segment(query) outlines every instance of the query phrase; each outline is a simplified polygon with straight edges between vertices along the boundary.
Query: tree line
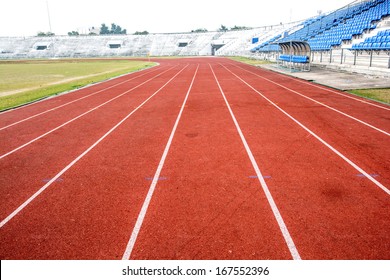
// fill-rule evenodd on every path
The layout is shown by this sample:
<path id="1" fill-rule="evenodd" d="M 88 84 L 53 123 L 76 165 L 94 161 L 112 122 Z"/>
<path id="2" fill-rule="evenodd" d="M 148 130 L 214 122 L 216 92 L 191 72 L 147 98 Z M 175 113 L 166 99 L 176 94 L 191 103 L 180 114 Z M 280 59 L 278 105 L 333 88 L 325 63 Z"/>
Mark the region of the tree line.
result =
<path id="1" fill-rule="evenodd" d="M 102 23 L 99 29 L 96 29 L 96 31 L 92 31 L 88 34 L 91 35 L 114 35 L 121 34 L 126 35 L 127 33 L 127 29 L 123 29 L 121 26 L 114 23 L 111 24 L 111 28 L 104 23 Z M 244 30 L 249 29 L 248 27 L 235 25 L 234 27 L 229 28 L 224 25 L 221 25 L 219 29 L 216 31 L 223 32 L 231 31 Z M 40 32 L 36 35 L 39 37 L 46 37 L 55 36 L 55 34 L 51 32 Z M 208 30 L 204 28 L 199 28 L 197 29 L 191 30 L 192 33 L 204 33 L 208 32 Z M 150 33 L 147 31 L 136 31 L 133 35 L 147 35 Z M 81 34 L 77 31 L 70 31 L 69 33 L 68 31 L 68 36 L 78 36 Z M 96 32 L 98 31 L 99 33 Z"/>

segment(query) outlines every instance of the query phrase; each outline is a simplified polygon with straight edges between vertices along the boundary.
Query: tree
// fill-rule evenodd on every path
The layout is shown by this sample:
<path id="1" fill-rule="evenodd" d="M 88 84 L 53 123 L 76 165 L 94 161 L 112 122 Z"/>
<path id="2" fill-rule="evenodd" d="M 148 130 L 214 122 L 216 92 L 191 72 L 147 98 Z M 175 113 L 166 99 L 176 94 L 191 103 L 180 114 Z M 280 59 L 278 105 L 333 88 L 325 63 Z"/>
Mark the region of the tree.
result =
<path id="1" fill-rule="evenodd" d="M 110 34 L 109 28 L 103 23 L 101 26 L 100 31 L 100 33 L 101 35 Z"/>
<path id="2" fill-rule="evenodd" d="M 246 30 L 250 28 L 243 26 L 238 26 L 236 25 L 230 29 L 233 31 Z"/>
<path id="3" fill-rule="evenodd" d="M 105 24 L 103 23 L 101 26 L 100 30 L 100 34 L 102 35 L 111 34 L 127 34 L 127 30 L 126 29 L 122 29 L 119 25 L 117 25 L 114 23 L 111 24 L 111 29 Z"/>
<path id="4" fill-rule="evenodd" d="M 125 34 L 127 33 L 126 29 L 121 30 L 123 29 L 120 26 L 113 23 L 111 25 L 111 34 Z"/>
<path id="5" fill-rule="evenodd" d="M 208 32 L 208 30 L 204 28 L 199 28 L 195 30 L 190 31 L 193 33 L 204 33 Z"/>
<path id="6" fill-rule="evenodd" d="M 221 26 L 218 30 L 218 31 L 223 32 L 229 31 L 228 30 L 228 28 L 226 26 L 222 25 Z"/>
<path id="7" fill-rule="evenodd" d="M 46 32 L 48 33 L 42 32 L 38 32 L 37 36 L 40 37 L 46 37 L 55 36 L 55 34 L 51 32 Z"/>
<path id="8" fill-rule="evenodd" d="M 72 32 L 68 32 L 68 36 L 79 36 L 79 32 L 75 31 L 70 31 Z"/>
<path id="9" fill-rule="evenodd" d="M 137 31 L 133 34 L 136 35 L 148 35 L 149 33 L 150 32 L 146 31 L 141 32 Z"/>

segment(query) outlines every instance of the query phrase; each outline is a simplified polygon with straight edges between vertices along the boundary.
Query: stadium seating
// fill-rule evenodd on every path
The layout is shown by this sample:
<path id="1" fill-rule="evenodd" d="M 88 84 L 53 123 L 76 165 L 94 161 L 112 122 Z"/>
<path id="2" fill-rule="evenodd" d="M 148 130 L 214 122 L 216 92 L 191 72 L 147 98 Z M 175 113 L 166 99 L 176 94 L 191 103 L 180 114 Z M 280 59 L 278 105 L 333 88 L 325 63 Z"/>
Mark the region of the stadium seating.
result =
<path id="1" fill-rule="evenodd" d="M 279 34 L 270 39 L 260 44 L 251 50 L 252 51 L 262 51 L 266 49 L 269 50 L 268 46 L 275 42 L 276 41 L 280 38 L 281 38 L 281 36 L 283 35 Z"/>
<path id="2" fill-rule="evenodd" d="M 370 37 L 366 38 L 364 41 L 357 44 L 353 44 L 351 49 L 354 50 L 390 50 L 390 29 L 386 30 L 381 30 L 377 35 Z"/>
<path id="3" fill-rule="evenodd" d="M 385 0 L 380 3 L 374 2 L 366 2 L 361 4 L 360 9 L 358 9 L 359 13 L 355 13 L 351 18 L 347 18 L 346 13 L 341 17 L 342 21 L 333 27 L 312 38 L 308 39 L 308 41 L 313 51 L 317 51 L 330 50 L 334 46 L 338 46 L 345 40 L 352 40 L 353 36 L 361 34 L 367 30 L 375 29 L 376 25 L 372 22 L 376 21 L 389 14 L 388 0 Z"/>
<path id="4" fill-rule="evenodd" d="M 291 41 L 307 41 L 313 51 L 328 51 L 334 46 L 338 46 L 345 40 L 352 40 L 354 36 L 361 34 L 365 31 L 375 29 L 377 25 L 373 22 L 380 20 L 384 16 L 390 15 L 390 0 L 378 0 L 376 1 L 361 1 L 354 3 L 327 15 L 321 15 L 307 20 L 302 23 L 302 28 L 288 35 L 283 37 L 279 35 L 271 39 L 260 44 L 251 50 L 253 52 L 266 50 L 268 45 L 277 42 L 279 43 Z"/>
<path id="5" fill-rule="evenodd" d="M 43 37 L 6 37 L 0 38 L 0 59 L 25 58 L 46 58 L 77 57 L 122 56 L 146 56 L 150 55 L 157 56 L 188 55 L 211 55 L 211 50 L 210 43 L 213 39 L 223 35 L 219 32 L 208 32 L 204 33 L 189 33 L 167 34 L 131 35 L 89 36 L 65 36 Z M 179 43 L 185 39 L 188 43 L 185 47 L 181 47 Z"/>

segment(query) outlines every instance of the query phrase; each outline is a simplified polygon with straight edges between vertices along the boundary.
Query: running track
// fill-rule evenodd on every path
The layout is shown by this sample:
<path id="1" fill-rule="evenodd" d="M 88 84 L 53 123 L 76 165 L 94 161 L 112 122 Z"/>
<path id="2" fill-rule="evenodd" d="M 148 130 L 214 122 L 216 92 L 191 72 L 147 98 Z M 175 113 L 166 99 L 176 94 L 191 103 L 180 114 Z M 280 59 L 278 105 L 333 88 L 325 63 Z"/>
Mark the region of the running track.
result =
<path id="1" fill-rule="evenodd" d="M 331 89 L 222 58 L 195 58 L 191 59 L 159 60 L 159 66 L 95 85 L 64 95 L 0 114 L 0 226 L 0 259 L 342 259 L 390 259 L 390 107 L 362 99 Z"/>

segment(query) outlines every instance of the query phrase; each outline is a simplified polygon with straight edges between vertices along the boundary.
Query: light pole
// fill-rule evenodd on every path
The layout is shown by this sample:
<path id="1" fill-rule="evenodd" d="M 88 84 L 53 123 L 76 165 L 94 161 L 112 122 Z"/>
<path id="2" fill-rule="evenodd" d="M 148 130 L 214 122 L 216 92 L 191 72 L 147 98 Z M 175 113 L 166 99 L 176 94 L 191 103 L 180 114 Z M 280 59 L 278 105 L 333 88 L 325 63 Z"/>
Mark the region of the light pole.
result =
<path id="1" fill-rule="evenodd" d="M 49 6 L 48 1 L 46 1 L 47 12 L 48 16 L 49 30 L 51 34 L 52 32 L 51 21 L 50 17 Z"/>

